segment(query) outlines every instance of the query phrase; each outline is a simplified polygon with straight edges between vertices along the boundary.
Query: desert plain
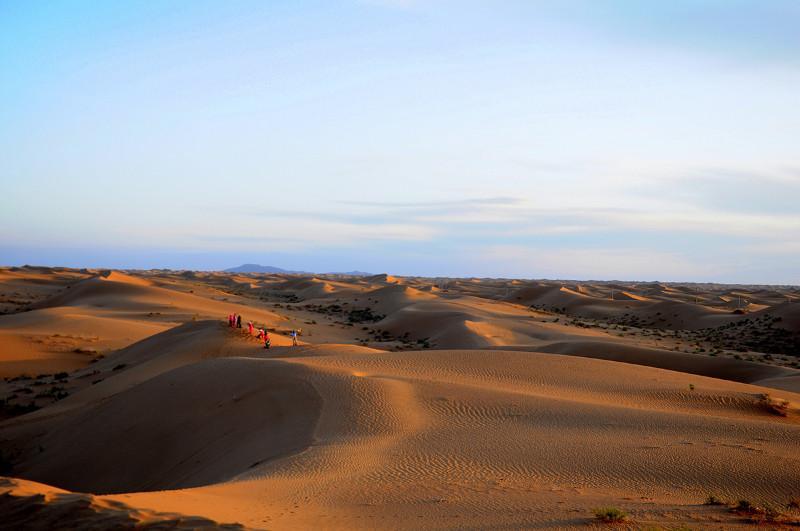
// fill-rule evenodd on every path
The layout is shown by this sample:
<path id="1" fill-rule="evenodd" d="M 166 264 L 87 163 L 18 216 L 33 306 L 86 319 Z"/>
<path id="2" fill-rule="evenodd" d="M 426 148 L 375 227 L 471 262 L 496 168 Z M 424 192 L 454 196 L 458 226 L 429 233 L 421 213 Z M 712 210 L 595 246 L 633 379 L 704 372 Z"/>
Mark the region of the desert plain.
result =
<path id="1" fill-rule="evenodd" d="M 119 271 L 24 266 L 0 270 L 0 529 L 586 529 L 607 527 L 598 517 L 617 509 L 628 514 L 616 529 L 743 529 L 758 525 L 776 528 L 800 525 L 800 289 L 796 287 L 702 284 L 330 275 L 253 274 L 159 270 Z M 271 332 L 271 347 L 226 321 L 232 312 Z M 299 344 L 293 347 L 290 330 L 299 330 Z"/>

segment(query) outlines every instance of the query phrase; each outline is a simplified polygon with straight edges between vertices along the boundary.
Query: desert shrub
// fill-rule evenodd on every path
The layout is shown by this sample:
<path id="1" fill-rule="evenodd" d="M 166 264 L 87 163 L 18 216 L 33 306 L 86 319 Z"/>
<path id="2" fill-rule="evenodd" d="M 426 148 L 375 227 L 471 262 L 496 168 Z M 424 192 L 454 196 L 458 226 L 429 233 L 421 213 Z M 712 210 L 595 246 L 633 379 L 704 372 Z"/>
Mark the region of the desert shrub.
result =
<path id="1" fill-rule="evenodd" d="M 54 375 L 54 379 L 58 380 L 62 380 L 68 378 L 68 373 L 66 372 L 59 372 Z"/>
<path id="2" fill-rule="evenodd" d="M 43 391 L 37 394 L 34 398 L 51 398 L 55 400 L 59 400 L 68 396 L 68 393 L 64 387 L 53 385 L 49 390 Z"/>
<path id="3" fill-rule="evenodd" d="M 11 404 L 7 401 L 0 401 L 0 416 L 12 417 L 22 415 L 40 409 L 33 401 L 29 402 L 27 405 L 19 404 Z"/>
<path id="4" fill-rule="evenodd" d="M 369 307 L 364 309 L 356 309 L 350 310 L 348 317 L 348 321 L 351 323 L 377 322 L 381 320 L 386 316 L 374 313 Z"/>
<path id="5" fill-rule="evenodd" d="M 626 521 L 628 518 L 628 513 L 624 510 L 613 507 L 603 507 L 594 509 L 594 516 L 597 521 L 605 523 L 618 523 Z"/>
<path id="6" fill-rule="evenodd" d="M 787 507 L 793 509 L 800 509 L 800 497 L 790 499 L 788 503 L 787 502 Z"/>
<path id="7" fill-rule="evenodd" d="M 735 513 L 745 517 L 750 522 L 755 524 L 770 523 L 779 523 L 785 521 L 786 515 L 770 505 L 766 505 L 763 507 L 755 505 L 747 500 L 740 500 L 736 506 L 731 510 Z"/>
<path id="8" fill-rule="evenodd" d="M 716 506 L 721 505 L 725 505 L 725 502 L 713 495 L 709 495 L 706 499 L 704 503 L 704 505 L 711 505 Z"/>
<path id="9" fill-rule="evenodd" d="M 769 412 L 773 414 L 786 417 L 788 413 L 790 402 L 784 399 L 773 397 L 765 392 L 764 394 L 760 395 L 759 402 L 760 405 Z"/>
<path id="10" fill-rule="evenodd" d="M 774 507 L 769 505 L 767 505 L 764 509 L 763 521 L 770 523 L 776 523 L 784 521 L 786 519 L 786 515 L 782 512 Z"/>
<path id="11" fill-rule="evenodd" d="M 754 504 L 748 500 L 743 499 L 738 501 L 736 505 L 731 509 L 735 513 L 743 515 L 748 515 L 750 516 L 758 514 L 762 514 L 766 511 L 764 509 Z"/>

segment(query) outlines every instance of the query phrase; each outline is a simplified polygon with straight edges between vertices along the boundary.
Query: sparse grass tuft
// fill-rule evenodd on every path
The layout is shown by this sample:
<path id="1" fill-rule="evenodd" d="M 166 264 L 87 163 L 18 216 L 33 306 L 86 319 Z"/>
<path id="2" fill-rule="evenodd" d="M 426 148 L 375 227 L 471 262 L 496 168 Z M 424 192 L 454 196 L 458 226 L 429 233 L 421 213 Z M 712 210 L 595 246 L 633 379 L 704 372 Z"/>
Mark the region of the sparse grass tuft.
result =
<path id="1" fill-rule="evenodd" d="M 593 510 L 595 518 L 597 521 L 605 523 L 620 523 L 628 520 L 628 513 L 624 510 L 613 507 L 601 507 Z"/>

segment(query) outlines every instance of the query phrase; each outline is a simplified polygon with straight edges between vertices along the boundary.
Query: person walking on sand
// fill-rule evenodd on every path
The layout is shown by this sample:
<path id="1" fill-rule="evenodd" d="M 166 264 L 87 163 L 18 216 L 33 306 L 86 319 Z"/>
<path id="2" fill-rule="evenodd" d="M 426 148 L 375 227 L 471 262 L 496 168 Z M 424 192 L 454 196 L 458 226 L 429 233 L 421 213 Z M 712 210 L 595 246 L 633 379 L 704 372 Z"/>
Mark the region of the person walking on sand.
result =
<path id="1" fill-rule="evenodd" d="M 248 321 L 248 333 L 251 337 L 253 335 L 254 327 L 253 323 L 252 321 Z"/>
<path id="2" fill-rule="evenodd" d="M 292 338 L 292 346 L 296 346 L 298 345 L 297 338 L 297 331 L 294 329 L 292 329 L 290 333 L 290 337 Z"/>
<path id="3" fill-rule="evenodd" d="M 269 349 L 271 345 L 271 340 L 267 331 L 265 329 L 264 334 L 264 347 L 265 349 Z"/>
<path id="4" fill-rule="evenodd" d="M 241 315 L 237 315 L 236 322 L 236 327 L 238 328 L 242 328 L 241 317 Z"/>
<path id="5" fill-rule="evenodd" d="M 229 314 L 228 318 L 229 326 L 229 327 L 233 327 L 234 319 L 234 314 Z"/>

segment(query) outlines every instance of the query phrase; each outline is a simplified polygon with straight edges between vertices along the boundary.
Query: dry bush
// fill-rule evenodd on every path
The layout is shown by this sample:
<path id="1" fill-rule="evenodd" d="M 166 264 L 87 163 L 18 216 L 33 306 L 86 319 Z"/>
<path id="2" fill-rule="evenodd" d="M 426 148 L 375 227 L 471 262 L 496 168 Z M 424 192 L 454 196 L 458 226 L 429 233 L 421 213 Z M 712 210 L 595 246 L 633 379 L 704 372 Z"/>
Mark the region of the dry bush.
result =
<path id="1" fill-rule="evenodd" d="M 593 510 L 595 518 L 597 521 L 605 523 L 620 523 L 628 520 L 628 513 L 624 510 L 613 507 L 601 507 Z"/>
<path id="2" fill-rule="evenodd" d="M 722 505 L 726 505 L 726 503 L 722 500 L 713 495 L 709 495 L 706 499 L 704 503 L 704 505 L 711 505 L 715 506 Z"/>
<path id="3" fill-rule="evenodd" d="M 759 404 L 770 413 L 784 417 L 788 416 L 789 407 L 791 405 L 789 401 L 781 398 L 772 397 L 771 395 L 765 393 L 759 396 Z"/>

